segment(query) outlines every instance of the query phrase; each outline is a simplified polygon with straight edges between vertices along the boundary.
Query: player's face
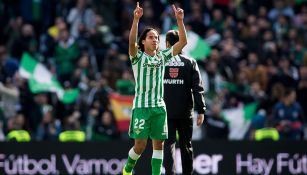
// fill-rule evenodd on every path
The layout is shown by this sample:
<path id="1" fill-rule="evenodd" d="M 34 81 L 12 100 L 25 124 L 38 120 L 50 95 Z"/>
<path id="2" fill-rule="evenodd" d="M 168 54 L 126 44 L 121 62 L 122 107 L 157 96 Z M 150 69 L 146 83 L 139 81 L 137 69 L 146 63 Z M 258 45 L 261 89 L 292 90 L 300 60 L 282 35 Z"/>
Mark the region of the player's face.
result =
<path id="1" fill-rule="evenodd" d="M 143 40 L 143 42 L 145 50 L 149 50 L 151 51 L 158 50 L 159 46 L 159 37 L 157 32 L 153 30 L 150 30 L 147 34 L 145 40 Z"/>

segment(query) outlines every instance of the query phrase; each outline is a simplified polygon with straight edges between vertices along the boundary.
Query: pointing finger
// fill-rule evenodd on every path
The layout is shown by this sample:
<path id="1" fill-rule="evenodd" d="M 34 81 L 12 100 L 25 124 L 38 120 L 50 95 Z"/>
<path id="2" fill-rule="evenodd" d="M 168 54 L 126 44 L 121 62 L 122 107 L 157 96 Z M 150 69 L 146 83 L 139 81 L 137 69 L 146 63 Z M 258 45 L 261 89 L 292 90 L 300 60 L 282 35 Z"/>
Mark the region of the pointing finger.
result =
<path id="1" fill-rule="evenodd" d="M 176 8 L 174 4 L 172 6 L 173 11 L 176 12 Z"/>
<path id="2" fill-rule="evenodd" d="M 137 7 L 139 7 L 139 2 L 137 2 Z"/>

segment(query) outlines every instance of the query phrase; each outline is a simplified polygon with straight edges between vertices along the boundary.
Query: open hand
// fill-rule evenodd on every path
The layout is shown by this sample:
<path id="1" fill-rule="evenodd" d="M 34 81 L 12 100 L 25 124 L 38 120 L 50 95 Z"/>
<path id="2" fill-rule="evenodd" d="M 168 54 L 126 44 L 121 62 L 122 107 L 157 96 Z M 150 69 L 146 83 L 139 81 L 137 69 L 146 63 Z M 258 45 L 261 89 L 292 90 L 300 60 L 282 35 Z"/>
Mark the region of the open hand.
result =
<path id="1" fill-rule="evenodd" d="M 201 126 L 203 124 L 204 118 L 204 114 L 198 114 L 197 119 L 197 126 Z"/>
<path id="2" fill-rule="evenodd" d="M 134 11 L 134 18 L 139 19 L 142 17 L 143 13 L 143 7 L 142 9 L 139 5 L 139 2 L 137 2 L 137 5 Z"/>
<path id="3" fill-rule="evenodd" d="M 173 9 L 176 19 L 179 20 L 183 20 L 184 16 L 184 10 L 180 8 L 176 8 L 176 7 L 173 3 L 172 8 Z"/>

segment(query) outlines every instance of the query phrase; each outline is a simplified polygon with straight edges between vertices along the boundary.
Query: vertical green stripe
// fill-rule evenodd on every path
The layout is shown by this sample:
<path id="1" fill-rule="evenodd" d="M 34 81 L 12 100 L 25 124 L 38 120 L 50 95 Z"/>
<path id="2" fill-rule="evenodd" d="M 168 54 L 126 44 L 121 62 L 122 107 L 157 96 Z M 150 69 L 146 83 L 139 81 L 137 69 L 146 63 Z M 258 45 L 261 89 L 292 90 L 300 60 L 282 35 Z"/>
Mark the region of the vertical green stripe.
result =
<path id="1" fill-rule="evenodd" d="M 143 85 L 142 93 L 142 97 L 141 101 L 142 99 L 141 106 L 144 107 L 145 107 L 145 97 L 146 93 L 145 93 L 147 88 L 146 83 L 147 66 L 145 66 L 143 68 L 143 78 L 142 87 Z M 148 60 L 147 56 L 145 60 L 146 65 L 147 65 L 148 61 Z"/>
<path id="2" fill-rule="evenodd" d="M 144 52 L 141 52 L 139 49 L 137 53 L 134 57 L 131 58 L 132 62 L 132 66 L 133 65 L 140 61 L 142 57 Z"/>
<path id="3" fill-rule="evenodd" d="M 160 67 L 156 69 L 156 74 L 155 79 L 156 77 L 155 91 L 155 98 L 154 96 L 155 100 L 154 98 L 155 102 L 155 107 L 157 107 L 158 103 L 158 98 L 157 100 L 158 95 L 159 81 L 159 72 L 161 67 Z"/>
<path id="4" fill-rule="evenodd" d="M 168 53 L 171 49 L 172 48 L 167 48 L 161 51 L 163 54 L 167 54 L 167 51 Z"/>
<path id="5" fill-rule="evenodd" d="M 157 68 L 150 68 L 150 74 L 149 79 L 150 77 L 149 86 L 149 90 L 148 95 L 149 93 L 148 98 L 148 106 L 151 107 L 152 107 L 152 100 L 153 86 L 153 78 L 154 80 L 153 74 L 153 70 Z"/>
<path id="6" fill-rule="evenodd" d="M 165 60 L 167 61 L 171 59 L 172 57 L 171 53 L 170 55 L 165 56 Z"/>
<path id="7" fill-rule="evenodd" d="M 160 100 L 163 95 L 164 91 L 163 93 L 164 89 L 163 91 L 163 79 L 164 75 L 163 77 L 164 70 L 163 72 L 164 68 L 164 65 L 163 67 L 162 65 L 159 73 L 160 80 L 159 84 L 160 82 L 160 88 L 161 90 L 159 95 L 158 93 L 158 99 Z"/>
<path id="8" fill-rule="evenodd" d="M 140 92 L 140 87 L 141 83 L 140 82 L 140 77 L 141 67 L 142 61 L 139 61 L 137 65 L 137 80 L 136 84 L 137 88 L 136 93 L 137 95 L 136 96 L 135 103 L 135 107 L 138 107 L 139 96 Z M 142 58 L 142 55 L 141 56 Z"/>
<path id="9" fill-rule="evenodd" d="M 172 56 L 173 48 L 169 48 L 167 49 L 166 49 L 161 52 L 163 56 L 165 61 L 167 61 L 171 59 L 173 55 Z"/>

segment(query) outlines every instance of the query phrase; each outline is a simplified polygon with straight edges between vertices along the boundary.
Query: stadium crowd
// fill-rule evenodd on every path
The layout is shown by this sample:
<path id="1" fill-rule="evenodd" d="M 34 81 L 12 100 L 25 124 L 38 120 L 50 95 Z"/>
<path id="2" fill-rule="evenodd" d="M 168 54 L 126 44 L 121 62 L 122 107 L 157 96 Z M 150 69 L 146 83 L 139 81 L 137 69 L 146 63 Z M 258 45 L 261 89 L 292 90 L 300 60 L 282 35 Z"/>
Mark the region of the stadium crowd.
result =
<path id="1" fill-rule="evenodd" d="M 132 0 L 0 0 L 0 140 L 8 140 L 10 131 L 24 130 L 29 132 L 32 140 L 58 140 L 61 132 L 68 130 L 84 130 L 86 140 L 98 140 L 127 139 L 127 134 L 118 131 L 113 109 L 110 103 L 109 94 L 115 92 L 125 95 L 134 95 L 134 82 L 128 52 L 128 40 L 131 18 L 136 3 Z M 272 128 L 278 131 L 280 139 L 302 140 L 306 137 L 307 99 L 307 1 L 303 0 L 181 0 L 143 0 L 139 2 L 145 11 L 140 24 L 140 31 L 147 26 L 153 26 L 165 34 L 175 23 L 170 4 L 175 3 L 185 10 L 187 30 L 195 32 L 212 48 L 209 57 L 199 58 L 198 62 L 205 88 L 207 105 L 206 118 L 200 139 L 227 139 L 231 128 L 228 121 L 223 118 L 223 110 L 230 109 L 256 102 L 257 109 L 251 120 L 251 125 L 243 139 L 254 140 L 257 130 Z M 63 103 L 51 92 L 32 93 L 29 88 L 27 79 L 21 76 L 19 70 L 23 52 L 28 52 L 54 74 L 65 89 L 79 88 L 80 93 L 76 101 L 70 104 Z"/>

